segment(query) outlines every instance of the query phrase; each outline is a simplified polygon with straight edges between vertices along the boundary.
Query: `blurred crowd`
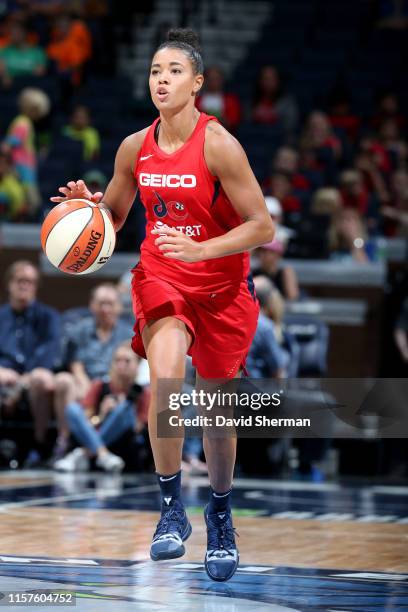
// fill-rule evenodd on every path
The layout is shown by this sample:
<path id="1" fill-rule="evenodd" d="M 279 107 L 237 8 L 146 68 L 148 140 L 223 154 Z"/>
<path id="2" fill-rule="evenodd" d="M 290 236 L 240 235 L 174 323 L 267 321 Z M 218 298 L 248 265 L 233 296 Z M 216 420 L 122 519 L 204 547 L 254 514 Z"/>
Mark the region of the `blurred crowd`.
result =
<path id="1" fill-rule="evenodd" d="M 287 304 L 305 297 L 293 268 L 284 260 L 285 255 L 314 257 L 365 264 L 383 259 L 382 237 L 408 237 L 408 118 L 395 90 L 380 91 L 363 116 L 354 111 L 350 92 L 341 86 L 328 93 L 326 104 L 305 116 L 277 66 L 269 64 L 261 68 L 248 105 L 228 88 L 221 68 L 209 65 L 196 107 L 214 116 L 239 138 L 243 128 L 254 128 L 253 139 L 274 133 L 279 144 L 271 148 L 269 172 L 256 175 L 264 192 L 267 209 L 279 228 L 273 241 L 255 250 L 251 258 L 255 288 L 261 307 L 258 329 L 247 362 L 248 374 L 254 378 L 318 377 L 326 374 L 329 337 L 327 325 L 315 318 L 287 317 Z M 148 365 L 131 351 L 130 340 L 134 321 L 128 305 L 130 274 L 125 275 L 117 285 L 101 284 L 91 292 L 88 305 L 59 313 L 37 300 L 40 271 L 30 261 L 17 261 L 5 273 L 8 301 L 0 307 L 0 423 L 33 423 L 24 453 L 16 453 L 19 462 L 29 467 L 48 464 L 61 471 L 87 470 L 92 466 L 111 472 L 126 469 L 149 469 L 152 459 L 148 444 L 147 413 L 149 401 Z M 17 108 L 14 119 L 0 127 L 0 222 L 40 222 L 51 204 L 44 199 L 44 185 L 39 179 L 38 167 L 45 160 L 56 161 L 53 142 L 59 142 L 62 165 L 65 153 L 80 157 L 86 170 L 82 177 L 92 191 L 104 191 L 108 178 L 101 168 L 105 139 L 92 121 L 92 105 L 81 102 L 78 96 L 91 74 L 115 74 L 111 18 L 124 41 L 130 36 L 128 15 L 119 1 L 113 10 L 110 1 L 77 0 L 72 2 L 15 0 L 0 4 L 0 95 L 12 96 Z M 394 325 L 394 342 L 406 371 L 408 364 L 408 306 L 405 300 Z M 187 438 L 183 453 L 185 471 L 205 473 L 201 441 Z M 299 445 L 301 474 L 314 477 L 314 463 L 328 450 L 319 444 Z M 393 18 L 392 27 L 406 26 L 405 4 L 401 15 L 387 14 L 384 2 L 384 19 Z M 57 96 L 52 99 L 41 85 L 47 77 L 57 84 Z M 280 462 L 285 449 L 275 443 L 273 453 Z"/>

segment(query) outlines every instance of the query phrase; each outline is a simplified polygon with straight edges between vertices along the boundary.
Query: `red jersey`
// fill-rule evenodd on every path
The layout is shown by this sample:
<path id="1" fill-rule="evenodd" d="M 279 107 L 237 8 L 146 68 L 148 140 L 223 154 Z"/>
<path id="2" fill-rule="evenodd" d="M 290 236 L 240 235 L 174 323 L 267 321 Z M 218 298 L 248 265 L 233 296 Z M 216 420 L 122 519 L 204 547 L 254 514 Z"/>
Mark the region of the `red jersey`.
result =
<path id="1" fill-rule="evenodd" d="M 217 178 L 210 173 L 204 157 L 205 132 L 208 121 L 218 121 L 215 117 L 201 113 L 195 128 L 188 140 L 176 152 L 169 154 L 164 152 L 157 144 L 155 137 L 160 119 L 156 119 L 147 132 L 140 151 L 136 160 L 134 172 L 142 202 L 146 210 L 146 237 L 141 246 L 141 264 L 145 272 L 159 277 L 177 287 L 184 288 L 195 292 L 217 290 L 228 284 L 238 284 L 249 276 L 249 253 L 246 252 L 199 262 L 190 263 L 166 258 L 154 243 L 159 234 L 151 234 L 152 229 L 166 225 L 181 231 L 198 242 L 222 235 L 243 222 L 235 210 L 223 190 Z"/>

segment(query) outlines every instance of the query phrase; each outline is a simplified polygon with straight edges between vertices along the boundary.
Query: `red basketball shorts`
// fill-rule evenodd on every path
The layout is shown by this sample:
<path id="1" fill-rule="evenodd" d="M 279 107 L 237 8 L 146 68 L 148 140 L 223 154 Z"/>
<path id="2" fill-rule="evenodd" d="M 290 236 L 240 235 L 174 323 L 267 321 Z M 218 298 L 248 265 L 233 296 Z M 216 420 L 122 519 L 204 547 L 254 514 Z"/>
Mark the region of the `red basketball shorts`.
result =
<path id="1" fill-rule="evenodd" d="M 146 358 L 145 348 L 142 339 L 142 331 L 147 322 L 165 317 L 172 316 L 183 321 L 187 327 L 193 339 L 190 345 L 188 352 L 199 375 L 204 378 L 234 378 L 241 367 L 245 367 L 246 358 L 256 330 L 259 311 L 259 303 L 256 297 L 251 277 L 237 285 L 231 285 L 214 293 L 191 291 L 188 287 L 178 288 L 157 276 L 146 273 L 140 262 L 133 271 L 132 288 L 133 308 L 136 320 L 132 345 L 133 350 L 139 355 Z"/>

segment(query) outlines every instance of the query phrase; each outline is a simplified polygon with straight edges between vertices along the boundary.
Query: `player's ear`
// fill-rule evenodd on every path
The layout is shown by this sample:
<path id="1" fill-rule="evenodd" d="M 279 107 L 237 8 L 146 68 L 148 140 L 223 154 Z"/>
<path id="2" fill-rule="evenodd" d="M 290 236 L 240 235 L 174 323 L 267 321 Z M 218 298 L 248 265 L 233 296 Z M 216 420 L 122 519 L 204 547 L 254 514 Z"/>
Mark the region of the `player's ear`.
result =
<path id="1" fill-rule="evenodd" d="M 193 96 L 197 95 L 201 88 L 203 84 L 204 78 L 202 74 L 197 74 L 195 77 L 194 83 L 193 90 L 191 95 Z"/>

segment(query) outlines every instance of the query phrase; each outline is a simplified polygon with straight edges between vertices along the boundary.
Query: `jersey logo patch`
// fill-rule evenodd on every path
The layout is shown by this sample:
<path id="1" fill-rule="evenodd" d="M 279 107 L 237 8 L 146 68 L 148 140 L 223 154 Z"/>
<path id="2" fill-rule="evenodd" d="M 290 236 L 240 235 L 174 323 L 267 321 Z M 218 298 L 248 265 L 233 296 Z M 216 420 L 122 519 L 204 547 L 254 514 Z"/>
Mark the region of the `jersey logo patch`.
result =
<path id="1" fill-rule="evenodd" d="M 154 193 L 159 203 L 153 207 L 154 214 L 159 218 L 163 218 L 167 215 L 174 220 L 179 221 L 185 220 L 188 216 L 188 212 L 184 204 L 180 202 L 175 201 L 171 201 L 166 203 L 159 193 L 155 191 Z"/>
<path id="2" fill-rule="evenodd" d="M 191 174 L 179 175 L 174 174 L 164 175 L 160 174 L 140 173 L 139 178 L 139 182 L 141 186 L 161 187 L 178 188 L 180 187 L 185 188 L 195 188 L 197 184 L 197 180 L 196 176 Z"/>

